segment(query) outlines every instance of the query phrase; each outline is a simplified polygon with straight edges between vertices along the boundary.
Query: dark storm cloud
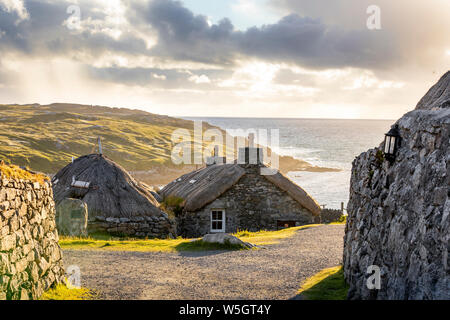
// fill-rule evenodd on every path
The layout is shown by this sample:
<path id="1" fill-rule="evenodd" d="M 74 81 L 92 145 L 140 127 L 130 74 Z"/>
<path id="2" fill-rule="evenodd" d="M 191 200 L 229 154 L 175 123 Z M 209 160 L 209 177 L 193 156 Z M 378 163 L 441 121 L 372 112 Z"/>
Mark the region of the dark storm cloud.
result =
<path id="1" fill-rule="evenodd" d="M 4 11 L 0 6 L 0 33 L 4 33 L 0 40 L 0 51 L 16 50 L 26 54 L 40 56 L 62 55 L 83 52 L 95 55 L 108 51 L 132 54 L 148 54 L 145 41 L 125 31 L 118 40 L 102 32 L 93 33 L 88 30 L 75 31 L 69 29 L 63 23 L 71 15 L 65 10 L 74 3 L 68 1 L 48 2 L 36 1 L 25 1 L 25 6 L 29 14 L 29 18 L 19 22 L 17 20 L 17 13 Z M 80 5 L 83 20 L 90 18 L 100 20 L 105 19 L 106 15 L 100 11 L 94 9 L 93 3 L 84 2 Z"/>
<path id="2" fill-rule="evenodd" d="M 127 17 L 130 29 L 157 33 L 157 44 L 148 50 L 145 41 L 131 31 L 123 30 L 123 34 L 117 39 L 103 32 L 92 32 L 87 28 L 80 32 L 72 31 L 62 24 L 69 16 L 66 11 L 71 3 L 66 1 L 46 2 L 32 0 L 25 3 L 30 18 L 17 23 L 17 13 L 0 11 L 0 32 L 4 33 L 0 41 L 0 50 L 14 49 L 28 54 L 45 55 L 69 55 L 79 52 L 97 55 L 107 51 L 132 55 L 143 55 L 178 60 L 200 62 L 222 65 L 232 65 L 237 59 L 245 57 L 264 59 L 273 62 L 286 62 L 317 69 L 346 67 L 347 66 L 369 68 L 386 67 L 400 58 L 396 53 L 394 42 L 389 40 L 388 32 L 371 32 L 367 30 L 351 31 L 329 27 L 320 20 L 292 14 L 281 19 L 278 23 L 251 28 L 245 31 L 235 30 L 230 20 L 224 19 L 217 24 L 209 25 L 206 16 L 196 15 L 177 1 L 165 0 L 156 0 L 144 3 L 133 1 L 127 1 Z M 100 10 L 95 10 L 95 4 L 91 2 L 81 2 L 83 22 L 88 18 L 102 21 L 107 16 Z"/>
<path id="3" fill-rule="evenodd" d="M 96 2 L 84 0 L 80 1 L 83 24 L 82 31 L 71 31 L 63 24 L 69 15 L 66 11 L 71 1 L 47 1 L 27 0 L 25 4 L 29 17 L 20 21 L 16 11 L 6 12 L 0 5 L 0 53 L 19 52 L 32 57 L 46 57 L 61 56 L 72 59 L 82 56 L 94 60 L 104 53 L 132 56 L 146 56 L 170 63 L 175 60 L 198 62 L 219 66 L 224 70 L 232 70 L 237 61 L 252 58 L 278 63 L 286 63 L 317 70 L 331 68 L 355 67 L 376 70 L 383 70 L 406 61 L 405 56 L 421 50 L 405 50 L 402 46 L 403 37 L 388 28 L 373 32 L 365 28 L 365 11 L 357 18 L 359 27 L 344 23 L 340 24 L 333 20 L 333 10 L 337 10 L 335 5 L 327 6 L 324 1 L 320 0 L 324 18 L 317 13 L 317 6 L 310 1 L 271 0 L 282 4 L 288 14 L 276 23 L 248 29 L 244 31 L 234 29 L 231 21 L 225 18 L 216 24 L 210 24 L 205 16 L 195 14 L 177 1 L 167 0 L 140 1 L 124 0 L 126 25 L 121 29 L 122 35 L 113 38 L 108 31 L 107 13 Z M 88 73 L 93 77 L 120 83 L 145 85 L 149 84 L 167 87 L 190 85 L 189 74 L 171 70 L 153 70 L 146 68 L 91 68 Z M 144 35 L 156 40 L 156 44 L 148 49 Z M 165 76 L 165 80 L 153 76 L 153 71 Z M 97 29 L 94 21 L 106 24 Z M 344 0 L 348 6 L 356 0 Z M 219 76 L 206 74 L 211 80 Z M 347 14 L 346 19 L 351 20 L 351 16 Z M 195 71 L 191 70 L 192 74 L 199 76 Z"/>
<path id="4" fill-rule="evenodd" d="M 130 14 L 140 22 L 151 25 L 158 33 L 158 45 L 151 50 L 155 54 L 182 60 L 190 60 L 211 63 L 230 63 L 243 56 L 258 58 L 274 62 L 284 62 L 293 63 L 307 67 L 320 69 L 325 68 L 336 68 L 348 66 L 374 68 L 394 63 L 397 57 L 386 32 L 381 31 L 376 33 L 367 30 L 351 31 L 325 25 L 321 20 L 292 14 L 281 19 L 278 23 L 251 28 L 245 31 L 234 30 L 233 26 L 229 20 L 225 19 L 214 25 L 209 25 L 205 16 L 196 15 L 176 1 L 155 0 L 147 4 L 132 4 Z"/>
<path id="5" fill-rule="evenodd" d="M 18 16 L 16 12 L 8 12 L 2 9 L 1 5 L 0 8 L 0 51 L 9 48 L 14 48 L 18 49 L 22 51 L 29 51 L 29 42 L 20 31 L 16 23 Z"/>
<path id="6" fill-rule="evenodd" d="M 306 67 L 315 69 L 348 67 L 346 66 L 371 68 L 383 64 L 384 66 L 390 57 L 389 51 L 385 52 L 380 52 L 376 36 L 365 31 L 344 31 L 327 27 L 319 20 L 306 17 L 302 17 L 292 14 L 280 20 L 277 24 L 267 25 L 260 28 L 255 27 L 238 34 L 238 48 L 245 54 L 273 61 L 294 63 Z"/>
<path id="7" fill-rule="evenodd" d="M 341 48 L 347 46 L 348 58 L 353 57 L 357 59 L 354 63 L 357 67 L 363 63 L 374 68 L 393 66 L 422 65 L 426 64 L 433 65 L 433 61 L 441 60 L 450 42 L 450 33 L 443 30 L 450 30 L 450 20 L 448 15 L 450 8 L 450 0 L 431 0 L 427 1 L 419 0 L 341 0 L 337 1 L 323 0 L 268 0 L 272 10 L 316 18 L 320 18 L 322 22 L 329 26 L 338 26 L 347 30 L 355 30 L 351 32 L 336 32 Z M 376 5 L 380 11 L 381 30 L 369 31 L 365 26 L 370 15 L 366 12 L 371 5 Z M 331 56 L 337 51 L 330 51 Z M 386 54 L 386 61 L 382 58 Z"/>
<path id="8" fill-rule="evenodd" d="M 223 64 L 229 64 L 233 62 L 234 49 L 235 45 L 233 42 L 233 26 L 229 19 L 223 19 L 217 24 L 209 26 L 206 16 L 196 15 L 176 1 L 168 1 L 156 0 L 149 3 L 132 3 L 130 7 L 129 14 L 130 20 L 134 20 L 135 23 L 143 25 L 150 25 L 157 31 L 158 37 L 158 42 L 157 47 L 153 48 L 152 53 L 159 56 L 168 57 L 180 60 L 188 60 L 197 62 L 201 62 Z"/>

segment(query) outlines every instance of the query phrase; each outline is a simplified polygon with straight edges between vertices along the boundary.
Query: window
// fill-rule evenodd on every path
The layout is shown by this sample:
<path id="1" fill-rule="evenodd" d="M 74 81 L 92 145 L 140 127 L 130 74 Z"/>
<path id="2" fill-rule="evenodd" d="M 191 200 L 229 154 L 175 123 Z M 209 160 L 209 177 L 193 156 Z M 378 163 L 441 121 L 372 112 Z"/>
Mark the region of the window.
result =
<path id="1" fill-rule="evenodd" d="M 225 232 L 225 210 L 219 209 L 213 209 L 211 212 L 211 232 Z"/>
<path id="2" fill-rule="evenodd" d="M 390 154 L 394 154 L 395 152 L 395 143 L 396 139 L 395 137 L 391 137 L 390 142 L 390 148 L 389 152 Z"/>
<path id="3" fill-rule="evenodd" d="M 385 140 L 385 148 L 384 153 L 388 154 L 390 149 L 390 145 L 391 137 L 387 136 Z"/>
<path id="4" fill-rule="evenodd" d="M 395 150 L 396 137 L 390 136 L 386 136 L 385 142 L 385 146 L 384 153 L 387 154 L 394 154 Z"/>

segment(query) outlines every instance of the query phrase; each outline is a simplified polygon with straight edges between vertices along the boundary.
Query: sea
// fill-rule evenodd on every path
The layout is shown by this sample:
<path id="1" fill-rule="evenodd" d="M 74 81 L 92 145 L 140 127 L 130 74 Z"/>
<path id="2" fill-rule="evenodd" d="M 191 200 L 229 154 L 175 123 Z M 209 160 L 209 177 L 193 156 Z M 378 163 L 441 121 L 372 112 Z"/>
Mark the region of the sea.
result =
<path id="1" fill-rule="evenodd" d="M 316 166 L 341 169 L 337 172 L 312 172 L 304 171 L 287 173 L 288 177 L 299 185 L 317 200 L 319 204 L 331 209 L 340 209 L 342 201 L 345 208 L 349 199 L 349 192 L 352 162 L 356 156 L 370 149 L 378 146 L 384 139 L 384 135 L 396 120 L 353 120 L 331 119 L 292 119 L 270 118 L 253 118 L 183 117 L 188 120 L 200 120 L 221 128 L 225 130 L 233 130 L 240 129 L 247 130 L 252 129 L 256 130 L 265 129 L 269 132 L 273 129 L 279 129 L 279 147 L 270 146 L 277 154 L 289 156 L 306 161 Z"/>

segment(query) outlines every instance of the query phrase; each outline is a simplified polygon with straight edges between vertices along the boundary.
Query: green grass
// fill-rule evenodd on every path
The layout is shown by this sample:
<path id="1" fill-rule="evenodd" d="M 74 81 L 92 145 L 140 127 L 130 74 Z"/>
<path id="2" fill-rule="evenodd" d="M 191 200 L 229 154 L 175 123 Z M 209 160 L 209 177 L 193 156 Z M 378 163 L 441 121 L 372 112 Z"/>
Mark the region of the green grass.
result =
<path id="1" fill-rule="evenodd" d="M 86 288 L 75 288 L 70 285 L 66 280 L 66 284 L 59 284 L 47 291 L 41 296 L 40 300 L 91 300 L 95 297 L 94 293 L 90 290 Z"/>
<path id="2" fill-rule="evenodd" d="M 168 213 L 170 217 L 174 218 L 180 214 L 182 214 L 181 213 L 183 209 L 182 205 L 185 200 L 183 198 L 179 197 L 171 196 L 167 196 L 161 204 L 161 209 L 167 213 Z"/>
<path id="3" fill-rule="evenodd" d="M 346 300 L 348 289 L 349 288 L 344 279 L 343 267 L 341 266 L 325 269 L 316 274 L 304 282 L 298 292 L 304 299 L 311 300 Z"/>
<path id="4" fill-rule="evenodd" d="M 264 231 L 266 230 L 254 232 L 244 231 L 239 231 L 233 235 L 245 242 L 249 242 L 256 245 L 269 245 L 278 243 L 279 241 L 293 236 L 297 231 L 306 229 L 308 228 L 320 226 L 320 224 L 313 224 L 307 225 L 302 226 L 283 229 L 276 231 Z"/>
<path id="5" fill-rule="evenodd" d="M 131 239 L 115 240 L 99 240 L 90 238 L 86 239 L 78 238 L 80 239 L 62 237 L 59 242 L 61 248 L 65 249 L 88 250 L 128 251 L 145 252 L 167 252 L 190 251 L 224 250 L 240 250 L 245 248 L 239 245 L 223 244 L 206 243 L 198 239 L 184 239 L 180 238 L 176 239 L 163 239 L 135 240 Z"/>
<path id="6" fill-rule="evenodd" d="M 345 225 L 347 221 L 347 216 L 343 216 L 345 215 L 341 216 L 337 222 L 328 223 L 331 225 L 343 225 L 341 224 Z"/>
<path id="7" fill-rule="evenodd" d="M 143 239 L 121 238 L 113 237 L 103 234 L 95 234 L 88 237 L 73 237 L 61 236 L 59 242 L 62 249 L 87 250 L 131 251 L 148 252 L 166 252 L 189 251 L 218 250 L 232 250 L 245 249 L 240 246 L 213 244 L 203 242 L 198 239 L 184 239 L 180 237 L 176 239 Z M 286 239 L 294 235 L 297 231 L 308 228 L 317 226 L 319 225 L 308 225 L 275 231 L 263 231 L 255 232 L 241 231 L 233 234 L 245 242 L 249 242 L 256 245 L 269 245 L 277 243 L 281 240 Z"/>
<path id="8" fill-rule="evenodd" d="M 46 181 L 49 181 L 49 177 L 45 175 L 38 173 L 35 174 L 23 169 L 15 165 L 11 165 L 7 164 L 6 165 L 4 161 L 0 161 L 0 175 L 2 178 L 13 179 L 20 179 L 27 180 L 33 182 L 38 182 L 42 184 Z"/>
<path id="9" fill-rule="evenodd" d="M 129 239 L 125 238 L 121 239 L 117 238 L 105 239 L 93 237 L 83 238 L 78 238 L 61 236 L 59 243 L 62 249 L 93 250 L 124 251 L 129 251 L 150 252 L 154 251 L 165 252 L 173 252 L 182 250 L 185 247 L 189 247 L 189 243 L 193 240 L 179 238 L 175 239 Z"/>
<path id="10" fill-rule="evenodd" d="M 245 247 L 237 244 L 224 243 L 224 244 L 209 243 L 199 240 L 193 240 L 195 241 L 183 242 L 176 246 L 176 250 L 179 251 L 197 251 L 220 250 L 246 250 L 249 249 Z"/>

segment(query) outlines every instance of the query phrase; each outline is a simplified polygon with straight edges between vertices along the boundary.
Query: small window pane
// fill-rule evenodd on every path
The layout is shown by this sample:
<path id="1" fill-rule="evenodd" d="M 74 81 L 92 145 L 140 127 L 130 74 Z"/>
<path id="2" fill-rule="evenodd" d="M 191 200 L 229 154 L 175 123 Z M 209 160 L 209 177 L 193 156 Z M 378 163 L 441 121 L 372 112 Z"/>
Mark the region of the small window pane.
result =
<path id="1" fill-rule="evenodd" d="M 385 143 L 384 151 L 385 153 L 389 153 L 390 145 L 390 136 L 386 136 Z"/>
<path id="2" fill-rule="evenodd" d="M 391 137 L 390 148 L 390 153 L 393 154 L 394 154 L 394 150 L 396 138 L 395 137 Z"/>
<path id="3" fill-rule="evenodd" d="M 212 210 L 211 213 L 211 230 L 214 231 L 223 231 L 225 226 L 224 225 L 225 212 L 222 210 Z"/>

